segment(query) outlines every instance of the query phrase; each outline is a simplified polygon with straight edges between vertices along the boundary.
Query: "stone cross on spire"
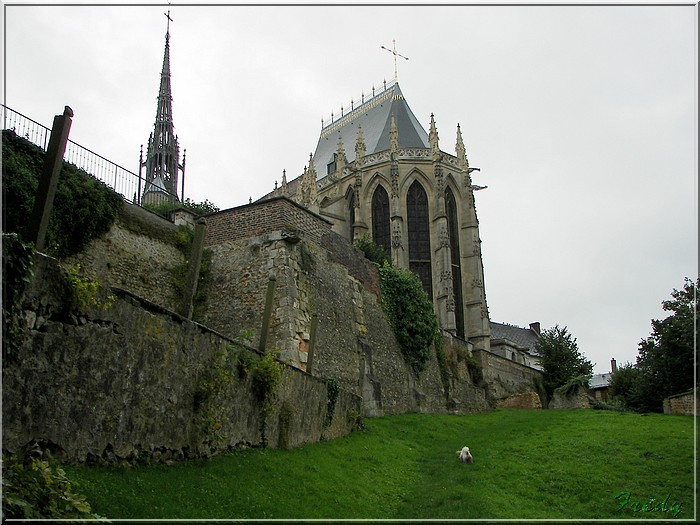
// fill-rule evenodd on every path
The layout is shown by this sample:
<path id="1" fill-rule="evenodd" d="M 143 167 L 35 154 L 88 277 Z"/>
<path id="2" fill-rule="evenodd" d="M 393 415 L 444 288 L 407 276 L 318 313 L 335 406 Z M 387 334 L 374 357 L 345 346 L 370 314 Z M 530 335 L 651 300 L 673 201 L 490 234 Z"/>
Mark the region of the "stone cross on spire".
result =
<path id="1" fill-rule="evenodd" d="M 398 84 L 397 62 L 397 57 L 400 57 L 408 61 L 408 57 L 406 57 L 396 52 L 395 40 L 396 39 L 392 40 L 393 44 L 393 50 L 391 49 L 386 48 L 385 46 L 381 46 L 381 48 L 386 50 L 393 54 L 394 55 L 395 75 L 394 79 Z"/>

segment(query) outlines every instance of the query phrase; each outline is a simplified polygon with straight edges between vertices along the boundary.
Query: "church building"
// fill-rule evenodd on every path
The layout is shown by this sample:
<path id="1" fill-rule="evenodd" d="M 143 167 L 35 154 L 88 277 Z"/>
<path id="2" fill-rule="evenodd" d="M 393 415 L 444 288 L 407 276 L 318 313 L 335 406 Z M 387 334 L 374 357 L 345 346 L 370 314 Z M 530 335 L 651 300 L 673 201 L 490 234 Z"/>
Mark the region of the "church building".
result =
<path id="1" fill-rule="evenodd" d="M 472 184 L 471 173 L 479 168 L 470 167 L 461 130 L 457 124 L 454 154 L 442 150 L 436 122 L 432 114 L 427 133 L 411 110 L 396 79 L 369 95 L 323 125 L 316 148 L 301 176 L 288 182 L 284 173 L 281 185 L 264 198 L 285 196 L 333 223 L 332 229 L 352 242 L 367 235 L 390 255 L 393 265 L 409 269 L 419 276 L 426 292 L 433 303 L 442 329 L 473 344 L 475 348 L 489 350 L 490 324 L 485 292 L 478 222 L 474 201 L 474 191 L 482 188 Z"/>

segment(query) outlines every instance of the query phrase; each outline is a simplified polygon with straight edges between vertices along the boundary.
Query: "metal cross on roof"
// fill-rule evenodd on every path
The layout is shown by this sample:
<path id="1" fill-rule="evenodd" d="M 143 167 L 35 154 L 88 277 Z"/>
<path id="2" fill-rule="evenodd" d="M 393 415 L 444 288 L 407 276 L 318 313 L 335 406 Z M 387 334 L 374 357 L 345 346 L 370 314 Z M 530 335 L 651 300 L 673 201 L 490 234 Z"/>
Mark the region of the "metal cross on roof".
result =
<path id="1" fill-rule="evenodd" d="M 396 52 L 395 40 L 396 39 L 392 40 L 393 44 L 393 50 L 391 49 L 386 48 L 385 46 L 381 46 L 381 48 L 386 50 L 393 54 L 394 55 L 395 75 L 395 79 L 394 77 L 395 82 L 398 82 L 397 63 L 397 57 L 400 57 L 408 61 L 408 57 L 406 57 Z"/>
<path id="2" fill-rule="evenodd" d="M 164 13 L 164 14 L 168 20 L 167 25 L 166 32 L 169 33 L 169 23 L 173 21 L 173 20 L 170 15 L 170 8 L 167 13 Z"/>

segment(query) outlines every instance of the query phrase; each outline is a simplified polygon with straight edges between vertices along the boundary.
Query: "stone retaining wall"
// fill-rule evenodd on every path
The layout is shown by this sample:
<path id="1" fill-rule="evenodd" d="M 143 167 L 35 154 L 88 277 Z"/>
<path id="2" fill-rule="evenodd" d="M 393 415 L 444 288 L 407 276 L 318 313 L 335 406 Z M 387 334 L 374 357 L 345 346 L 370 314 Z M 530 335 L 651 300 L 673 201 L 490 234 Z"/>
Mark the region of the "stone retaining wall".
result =
<path id="1" fill-rule="evenodd" d="M 184 264 L 185 258 L 184 252 L 177 248 L 178 227 L 166 220 L 138 206 L 125 203 L 116 222 L 105 235 L 92 241 L 87 248 L 75 256 L 67 258 L 63 263 L 66 267 L 81 265 L 80 274 L 85 275 L 105 286 L 112 286 L 126 289 L 137 295 L 171 310 L 178 310 L 180 306 L 173 283 L 173 271 L 178 266 Z"/>
<path id="2" fill-rule="evenodd" d="M 690 391 L 665 398 L 663 404 L 664 413 L 666 414 L 697 415 L 696 408 L 694 400 L 695 396 L 695 390 L 690 390 Z"/>
<path id="3" fill-rule="evenodd" d="M 40 256 L 32 288 L 24 303 L 25 338 L 20 354 L 3 362 L 3 449 L 12 452 L 35 440 L 65 461 L 163 461 L 206 456 L 240 445 L 259 446 L 263 441 L 260 403 L 252 390 L 252 373 L 242 374 L 231 356 L 229 339 L 125 291 L 113 290 L 118 298 L 105 309 L 98 307 L 86 312 L 74 309 L 71 288 L 55 261 Z M 352 429 L 348 416 L 360 412 L 360 398 L 341 390 L 330 426 L 326 417 L 329 397 L 326 382 L 286 365 L 273 412 L 266 421 L 265 436 L 270 447 L 290 447 L 348 433 Z M 254 360 L 260 356 L 249 351 Z"/>
<path id="4" fill-rule="evenodd" d="M 528 392 L 536 392 L 533 381 L 534 377 L 541 377 L 541 372 L 535 369 L 500 356 L 486 350 L 474 349 L 473 355 L 482 370 L 491 395 L 497 400 L 507 398 L 513 395 Z"/>

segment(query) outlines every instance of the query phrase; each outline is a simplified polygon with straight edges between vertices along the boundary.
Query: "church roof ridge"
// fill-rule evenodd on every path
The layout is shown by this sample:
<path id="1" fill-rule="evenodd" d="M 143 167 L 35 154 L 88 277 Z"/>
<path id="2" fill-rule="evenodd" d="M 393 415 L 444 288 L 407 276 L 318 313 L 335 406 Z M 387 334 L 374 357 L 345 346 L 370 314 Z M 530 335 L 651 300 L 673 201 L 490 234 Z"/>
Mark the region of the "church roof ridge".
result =
<path id="1" fill-rule="evenodd" d="M 374 93 L 371 98 L 347 114 L 322 129 L 313 158 L 316 168 L 318 178 L 322 178 L 333 165 L 339 138 L 346 146 L 346 163 L 355 161 L 355 152 L 351 145 L 357 142 L 358 128 L 362 128 L 366 155 L 390 149 L 391 121 L 395 117 L 398 134 L 399 148 L 429 148 L 428 135 L 411 110 L 396 81 L 386 83 L 386 88 L 379 93 Z"/>
<path id="2" fill-rule="evenodd" d="M 344 109 L 341 105 L 341 115 L 338 119 L 332 112 L 329 124 L 322 124 L 321 135 L 322 139 L 354 119 L 357 115 L 374 107 L 391 98 L 399 97 L 403 100 L 403 95 L 400 90 L 398 82 L 392 80 L 387 83 L 386 79 L 383 83 L 383 88 L 378 94 L 373 86 L 372 90 L 373 92 L 372 96 L 365 100 L 364 92 L 362 95 L 360 106 L 355 106 L 351 98 L 351 109 L 349 113 L 344 113 Z M 322 123 L 326 121 L 322 118 Z"/>

